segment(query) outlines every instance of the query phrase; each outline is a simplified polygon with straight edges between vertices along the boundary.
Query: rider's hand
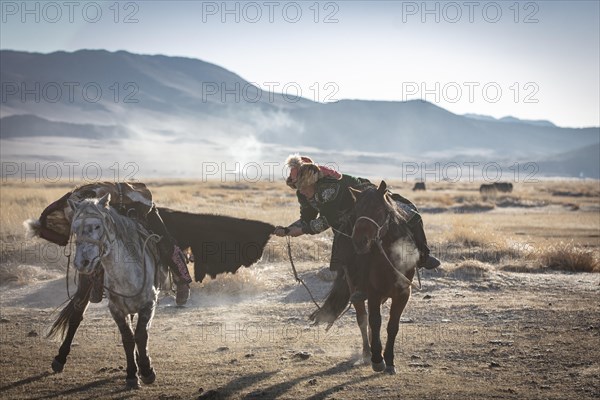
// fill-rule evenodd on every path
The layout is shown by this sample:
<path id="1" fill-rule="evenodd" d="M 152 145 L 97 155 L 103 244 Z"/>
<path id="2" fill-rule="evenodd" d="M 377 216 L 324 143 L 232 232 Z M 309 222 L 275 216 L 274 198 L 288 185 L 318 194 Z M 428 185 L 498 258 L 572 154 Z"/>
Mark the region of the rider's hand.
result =
<path id="1" fill-rule="evenodd" d="M 281 226 L 277 226 L 274 231 L 274 234 L 277 236 L 281 237 L 286 236 L 287 232 L 286 228 L 285 228 Z"/>
<path id="2" fill-rule="evenodd" d="M 303 232 L 301 227 L 294 226 L 294 227 L 289 228 L 289 231 L 287 235 L 293 237 L 297 237 L 303 235 Z"/>

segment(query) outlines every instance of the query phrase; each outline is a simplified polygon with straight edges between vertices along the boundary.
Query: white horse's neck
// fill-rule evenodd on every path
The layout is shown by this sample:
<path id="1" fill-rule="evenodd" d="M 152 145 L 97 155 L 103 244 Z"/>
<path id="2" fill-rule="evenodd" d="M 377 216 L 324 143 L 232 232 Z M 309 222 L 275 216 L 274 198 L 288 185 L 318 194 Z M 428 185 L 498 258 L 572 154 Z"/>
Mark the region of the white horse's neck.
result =
<path id="1" fill-rule="evenodd" d="M 128 307 L 135 307 L 134 304 L 140 301 L 146 301 L 156 297 L 157 293 L 154 283 L 155 261 L 148 246 L 144 246 L 144 241 L 137 231 L 124 237 L 119 232 L 115 232 L 115 239 L 111 244 L 110 252 L 101 260 L 105 273 L 105 285 L 109 291 L 109 300 L 128 303 Z M 132 298 L 126 296 L 138 295 Z"/>

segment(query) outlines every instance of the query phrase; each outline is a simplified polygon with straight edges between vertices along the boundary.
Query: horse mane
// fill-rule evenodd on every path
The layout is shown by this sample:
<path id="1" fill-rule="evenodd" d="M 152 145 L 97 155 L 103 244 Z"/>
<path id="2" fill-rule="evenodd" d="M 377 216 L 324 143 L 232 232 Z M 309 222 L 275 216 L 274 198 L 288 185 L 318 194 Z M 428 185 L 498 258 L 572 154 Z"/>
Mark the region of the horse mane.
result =
<path id="1" fill-rule="evenodd" d="M 393 198 L 391 192 L 386 191 L 384 198 L 384 203 L 391 216 L 390 223 L 388 230 L 388 234 L 393 241 L 402 237 L 411 236 L 410 230 L 407 224 L 408 219 L 408 215 L 402 208 L 398 206 L 396 202 Z"/>
<path id="2" fill-rule="evenodd" d="M 410 236 L 410 230 L 407 225 L 408 216 L 404 210 L 397 205 L 392 193 L 387 190 L 383 197 L 383 202 L 380 201 L 380 195 L 376 187 L 369 187 L 362 192 L 362 195 L 357 206 L 360 204 L 360 208 L 368 208 L 373 206 L 376 201 L 376 204 L 381 203 L 390 217 L 390 222 L 387 235 L 388 240 L 394 241 L 402 237 Z"/>

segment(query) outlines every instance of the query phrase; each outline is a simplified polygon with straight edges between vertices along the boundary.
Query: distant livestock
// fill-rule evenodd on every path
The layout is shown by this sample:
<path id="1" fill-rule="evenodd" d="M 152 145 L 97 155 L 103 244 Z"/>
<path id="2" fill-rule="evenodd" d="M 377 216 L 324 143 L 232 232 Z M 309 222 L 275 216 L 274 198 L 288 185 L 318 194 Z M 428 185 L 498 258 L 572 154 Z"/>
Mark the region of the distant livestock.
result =
<path id="1" fill-rule="evenodd" d="M 420 190 L 425 191 L 426 189 L 425 182 L 416 182 L 412 190 L 414 191 L 418 191 Z"/>
<path id="2" fill-rule="evenodd" d="M 513 191 L 513 187 L 512 183 L 508 182 L 495 182 L 493 185 L 499 192 L 510 193 Z"/>
<path id="3" fill-rule="evenodd" d="M 486 197 L 492 197 L 496 195 L 497 191 L 495 184 L 491 183 L 493 184 L 481 184 L 479 191 L 480 191 L 481 196 Z"/>
<path id="4" fill-rule="evenodd" d="M 489 184 L 481 184 L 479 191 L 480 191 L 481 196 L 486 197 L 495 197 L 498 192 L 511 193 L 513 189 L 512 183 L 506 182 L 497 182 Z"/>

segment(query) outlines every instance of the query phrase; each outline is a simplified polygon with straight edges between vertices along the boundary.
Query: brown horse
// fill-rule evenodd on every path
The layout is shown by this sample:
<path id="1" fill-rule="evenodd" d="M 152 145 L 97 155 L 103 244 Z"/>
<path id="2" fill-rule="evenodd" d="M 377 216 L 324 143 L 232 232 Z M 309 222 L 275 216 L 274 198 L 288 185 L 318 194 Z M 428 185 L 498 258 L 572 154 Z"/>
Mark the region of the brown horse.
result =
<path id="1" fill-rule="evenodd" d="M 387 189 L 386 184 L 383 180 L 378 188 L 369 188 L 363 191 L 351 190 L 355 201 L 355 212 L 356 218 L 352 234 L 352 243 L 357 254 L 361 257 L 367 256 L 361 267 L 365 269 L 359 287 L 365 290 L 368 298 L 368 323 L 371 333 L 370 343 L 371 363 L 373 370 L 377 372 L 385 371 L 391 374 L 395 374 L 394 359 L 394 344 L 399 328 L 400 317 L 410 297 L 412 281 L 419 255 L 406 222 L 407 218 L 402 208 L 398 206 Z M 392 301 L 390 315 L 387 327 L 387 341 L 382 357 L 382 345 L 380 336 L 381 322 L 381 306 L 389 297 Z M 361 332 L 365 343 L 367 339 L 365 323 L 365 308 L 364 304 L 354 303 Z"/>

